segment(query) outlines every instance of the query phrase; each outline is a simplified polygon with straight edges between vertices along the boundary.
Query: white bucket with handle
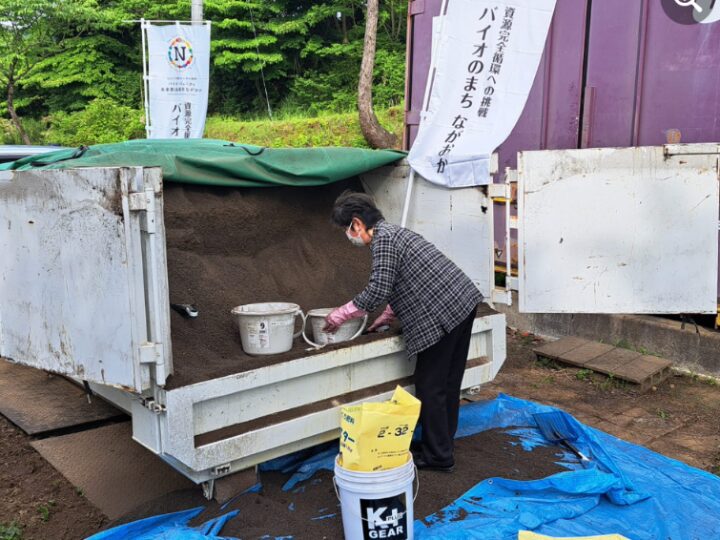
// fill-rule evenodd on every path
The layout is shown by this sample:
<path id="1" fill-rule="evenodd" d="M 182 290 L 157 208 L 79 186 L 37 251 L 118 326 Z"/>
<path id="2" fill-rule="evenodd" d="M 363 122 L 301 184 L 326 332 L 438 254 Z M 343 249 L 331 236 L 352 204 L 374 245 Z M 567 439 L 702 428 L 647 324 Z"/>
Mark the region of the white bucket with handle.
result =
<path id="1" fill-rule="evenodd" d="M 326 324 L 325 318 L 333 311 L 333 308 L 311 309 L 307 314 L 302 334 L 305 341 L 310 345 L 316 348 L 321 348 L 329 344 L 333 344 L 353 340 L 363 333 L 367 323 L 368 316 L 348 320 L 339 327 L 337 331 L 333 333 L 322 331 Z M 312 340 L 308 335 L 307 329 L 308 323 L 312 331 Z"/>
<path id="2" fill-rule="evenodd" d="M 303 330 L 294 333 L 295 317 L 301 317 L 303 329 L 305 325 L 305 316 L 297 304 L 282 302 L 270 302 L 241 305 L 236 307 L 230 312 L 237 317 L 243 350 L 249 355 L 269 355 L 287 352 L 292 348 L 293 339 L 300 336 Z"/>
<path id="3" fill-rule="evenodd" d="M 408 451 L 408 460 L 404 465 L 391 469 L 374 472 L 351 471 L 342 467 L 339 456 L 335 459 L 334 480 L 336 491 L 341 507 L 345 540 L 373 540 L 377 539 L 412 540 L 414 515 L 413 506 L 417 491 L 413 496 L 413 484 L 416 477 L 416 470 L 411 455 Z"/>

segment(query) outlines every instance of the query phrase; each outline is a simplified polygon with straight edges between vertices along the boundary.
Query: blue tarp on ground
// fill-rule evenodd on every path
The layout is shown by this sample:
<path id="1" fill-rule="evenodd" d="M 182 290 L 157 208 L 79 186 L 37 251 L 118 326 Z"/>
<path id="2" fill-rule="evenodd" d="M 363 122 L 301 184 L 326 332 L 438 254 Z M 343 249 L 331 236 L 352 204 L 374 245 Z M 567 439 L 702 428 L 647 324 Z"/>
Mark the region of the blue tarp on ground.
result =
<path id="1" fill-rule="evenodd" d="M 579 437 L 575 443 L 579 450 L 590 457 L 591 462 L 583 464 L 568 453 L 561 460 L 568 471 L 535 481 L 517 481 L 498 478 L 484 480 L 441 511 L 415 523 L 415 539 L 452 539 L 516 540 L 518 531 L 526 530 L 557 537 L 568 537 L 618 533 L 632 540 L 720 540 L 720 478 L 584 425 L 565 413 L 561 413 Z M 537 428 L 533 414 L 556 411 L 558 409 L 500 394 L 497 399 L 461 407 L 458 437 L 466 437 L 488 429 L 505 428 L 528 450 L 548 443 Z M 198 529 L 191 529 L 185 524 L 200 512 L 196 510 L 155 517 L 121 527 L 141 527 L 132 531 L 132 537 L 150 540 L 165 538 L 174 540 L 217 539 L 222 525 L 212 521 Z M 289 490 L 322 469 L 333 470 L 337 446 L 331 443 L 309 451 L 304 451 L 266 463 L 261 469 L 294 473 L 283 489 Z M 120 528 L 94 535 L 91 540 L 112 540 L 125 537 L 110 534 Z M 151 525 L 161 527 L 166 536 L 152 535 Z"/>
<path id="2" fill-rule="evenodd" d="M 583 468 L 578 463 L 573 470 L 535 481 L 523 482 L 491 478 L 480 483 L 442 511 L 426 519 L 427 526 L 418 520 L 415 524 L 416 539 L 451 539 L 516 540 L 518 530 L 527 529 L 542 534 L 561 537 L 619 533 L 633 540 L 681 540 L 720 539 L 720 478 L 584 425 L 567 415 L 568 420 L 579 436 L 577 443 L 580 451 L 590 456 L 592 463 Z M 496 400 L 462 407 L 463 423 L 460 435 L 465 436 L 480 430 L 516 426 L 526 426 L 517 433 L 531 444 L 543 443 L 532 414 L 558 410 L 501 394 Z"/>
<path id="3" fill-rule="evenodd" d="M 204 510 L 204 507 L 198 507 L 193 509 L 167 514 L 160 515 L 125 524 L 103 531 L 88 538 L 87 540 L 126 540 L 130 539 L 137 540 L 234 540 L 230 538 L 218 536 L 224 525 L 238 514 L 237 510 L 228 513 L 208 521 L 195 528 L 189 527 L 187 524 Z"/>

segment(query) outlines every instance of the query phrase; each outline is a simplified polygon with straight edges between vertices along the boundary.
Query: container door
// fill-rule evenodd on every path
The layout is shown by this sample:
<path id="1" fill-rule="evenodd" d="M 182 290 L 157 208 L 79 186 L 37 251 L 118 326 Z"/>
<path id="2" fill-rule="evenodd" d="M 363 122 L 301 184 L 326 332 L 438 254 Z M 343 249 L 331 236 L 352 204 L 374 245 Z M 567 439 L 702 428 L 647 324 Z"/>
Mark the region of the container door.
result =
<path id="1" fill-rule="evenodd" d="M 100 169 L 13 171 L 0 172 L 0 349 L 0 356 L 18 363 L 140 393 L 155 384 L 163 385 L 170 368 L 169 317 L 160 171 L 153 169 L 104 168 Z"/>
<path id="2" fill-rule="evenodd" d="M 519 238 L 519 309 L 524 313 L 716 313 L 718 290 L 718 144 L 695 144 L 636 148 L 541 151 L 521 153 L 518 160 Z"/>

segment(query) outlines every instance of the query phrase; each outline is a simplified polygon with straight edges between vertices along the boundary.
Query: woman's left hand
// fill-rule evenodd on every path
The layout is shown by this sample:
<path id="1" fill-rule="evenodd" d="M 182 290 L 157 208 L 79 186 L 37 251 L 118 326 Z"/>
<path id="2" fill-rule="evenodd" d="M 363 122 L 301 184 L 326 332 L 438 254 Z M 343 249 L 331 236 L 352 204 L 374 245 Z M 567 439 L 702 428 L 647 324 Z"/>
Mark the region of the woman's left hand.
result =
<path id="1" fill-rule="evenodd" d="M 323 329 L 324 332 L 335 333 L 343 323 L 350 319 L 364 316 L 366 312 L 357 308 L 354 303 L 351 301 L 346 304 L 333 310 L 330 314 L 328 314 L 325 320 L 325 325 Z"/>

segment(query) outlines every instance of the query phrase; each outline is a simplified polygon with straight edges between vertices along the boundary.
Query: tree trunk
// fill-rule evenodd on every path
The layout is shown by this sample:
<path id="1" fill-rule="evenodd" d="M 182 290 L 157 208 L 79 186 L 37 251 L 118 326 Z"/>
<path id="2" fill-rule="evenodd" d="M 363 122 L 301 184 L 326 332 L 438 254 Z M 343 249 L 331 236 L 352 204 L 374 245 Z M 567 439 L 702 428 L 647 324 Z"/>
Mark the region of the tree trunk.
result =
<path id="1" fill-rule="evenodd" d="M 376 47 L 378 12 L 378 6 L 379 0 L 368 0 L 367 4 L 366 23 L 363 54 L 358 87 L 358 101 L 359 119 L 361 130 L 366 140 L 372 148 L 393 148 L 397 142 L 397 137 L 381 126 L 373 110 L 372 86 Z"/>
<path id="2" fill-rule="evenodd" d="M 390 15 L 390 39 L 395 41 L 396 37 L 396 16 L 394 2 L 391 0 L 389 9 Z"/>
<path id="3" fill-rule="evenodd" d="M 342 26 L 343 42 L 344 44 L 348 44 L 349 42 L 346 19 L 345 15 L 343 14 L 341 18 L 342 18 Z"/>
<path id="4" fill-rule="evenodd" d="M 20 117 L 18 116 L 14 106 L 14 100 L 15 82 L 11 74 L 7 84 L 7 108 L 12 121 L 21 137 L 24 144 L 28 145 L 32 144 L 30 139 L 24 129 L 22 125 Z"/>

